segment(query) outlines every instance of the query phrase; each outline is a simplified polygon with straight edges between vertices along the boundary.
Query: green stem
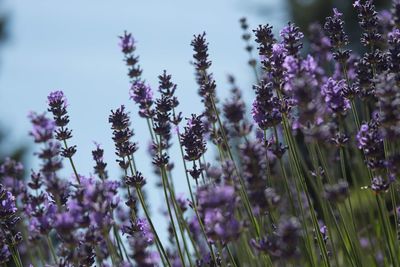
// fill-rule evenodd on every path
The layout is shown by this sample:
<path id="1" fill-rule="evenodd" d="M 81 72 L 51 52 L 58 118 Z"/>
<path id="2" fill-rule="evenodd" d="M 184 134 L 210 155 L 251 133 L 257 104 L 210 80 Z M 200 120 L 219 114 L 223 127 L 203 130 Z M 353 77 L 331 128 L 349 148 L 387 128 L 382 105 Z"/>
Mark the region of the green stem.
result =
<path id="1" fill-rule="evenodd" d="M 51 254 L 53 258 L 55 264 L 59 263 L 58 262 L 58 260 L 55 252 L 54 247 L 51 240 L 49 236 L 47 235 L 46 237 L 48 245 L 50 249 Z"/>
<path id="2" fill-rule="evenodd" d="M 167 191 L 167 187 L 166 182 L 167 184 L 166 177 L 165 167 L 164 164 L 161 168 L 161 174 L 162 178 L 164 195 L 167 206 L 168 213 L 170 218 L 172 228 L 174 236 L 176 241 L 177 247 L 181 262 L 182 262 L 183 266 L 185 266 L 185 262 L 184 259 L 180 245 L 179 240 L 176 229 L 172 213 L 170 205 L 169 197 Z"/>
<path id="3" fill-rule="evenodd" d="M 234 267 L 238 267 L 238 265 L 237 265 L 235 260 L 230 250 L 228 245 L 226 245 L 226 249 L 228 253 L 230 260 Z"/>
<path id="4" fill-rule="evenodd" d="M 145 215 L 156 238 L 156 240 L 159 246 L 162 253 L 162 255 L 165 259 L 167 263 L 167 265 L 171 267 L 172 266 L 168 258 L 168 254 L 166 253 L 164 248 L 157 233 L 145 203 L 144 198 L 142 194 L 141 189 L 138 187 L 136 187 L 137 192 L 139 200 L 143 208 Z"/>

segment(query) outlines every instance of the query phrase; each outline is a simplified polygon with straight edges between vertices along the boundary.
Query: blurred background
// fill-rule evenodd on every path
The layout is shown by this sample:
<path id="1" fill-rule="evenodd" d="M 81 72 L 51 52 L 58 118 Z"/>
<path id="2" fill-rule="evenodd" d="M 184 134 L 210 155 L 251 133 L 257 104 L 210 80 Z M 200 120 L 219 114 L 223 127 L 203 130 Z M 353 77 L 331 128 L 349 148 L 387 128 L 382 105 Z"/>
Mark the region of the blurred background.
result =
<path id="1" fill-rule="evenodd" d="M 147 192 L 154 212 L 161 206 L 160 194 L 152 191 L 157 180 L 152 174 L 151 161 L 147 151 L 149 137 L 145 122 L 137 116 L 137 109 L 129 99 L 129 84 L 126 70 L 118 44 L 118 37 L 125 30 L 132 33 L 137 41 L 137 51 L 143 71 L 143 77 L 156 89 L 158 82 L 157 77 L 166 68 L 178 85 L 177 95 L 181 103 L 180 108 L 185 117 L 202 111 L 200 100 L 197 96 L 197 89 L 191 64 L 192 50 L 190 43 L 193 35 L 206 31 L 209 44 L 209 53 L 213 63 L 212 67 L 217 83 L 217 92 L 220 99 L 225 99 L 228 94 L 227 74 L 234 75 L 249 104 L 252 98 L 253 73 L 248 65 L 248 55 L 244 49 L 245 45 L 241 38 L 242 32 L 239 25 L 239 18 L 246 16 L 251 30 L 264 23 L 272 24 L 276 34 L 289 21 L 294 21 L 306 34 L 309 23 L 317 21 L 322 22 L 331 12 L 332 7 L 337 7 L 345 13 L 346 29 L 353 41 L 359 38 L 359 31 L 351 0 L 217 0 L 189 1 L 185 0 L 163 1 L 150 0 L 146 1 L 122 0 L 117 1 L 79 0 L 62 1 L 46 0 L 29 1 L 23 0 L 0 0 L 0 162 L 7 155 L 23 160 L 27 170 L 38 167 L 32 155 L 36 148 L 28 135 L 30 125 L 27 115 L 29 111 L 44 112 L 47 107 L 46 98 L 49 92 L 57 89 L 64 91 L 69 101 L 69 110 L 74 137 L 69 144 L 77 144 L 78 152 L 74 158 L 79 172 L 88 175 L 93 172 L 91 154 L 95 141 L 103 145 L 110 175 L 118 180 L 120 173 L 115 159 L 108 119 L 109 111 L 124 103 L 131 112 L 136 135 L 135 140 L 139 142 L 140 150 L 137 154 L 140 169 L 148 178 Z M 177 160 L 174 176 L 179 191 L 184 191 L 182 168 Z M 390 5 L 389 0 L 374 1 L 379 8 Z M 72 174 L 70 167 L 66 164 L 66 178 Z M 175 158 L 179 155 L 176 149 L 170 157 Z"/>

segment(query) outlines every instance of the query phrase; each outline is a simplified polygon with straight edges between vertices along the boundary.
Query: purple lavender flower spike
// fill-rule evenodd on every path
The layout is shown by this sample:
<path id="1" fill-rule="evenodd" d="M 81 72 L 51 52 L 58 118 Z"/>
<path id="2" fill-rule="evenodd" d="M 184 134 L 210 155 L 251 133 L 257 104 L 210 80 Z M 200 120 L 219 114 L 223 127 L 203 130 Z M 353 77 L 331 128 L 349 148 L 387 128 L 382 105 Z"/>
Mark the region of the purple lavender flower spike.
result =
<path id="1" fill-rule="evenodd" d="M 196 161 L 205 153 L 206 149 L 206 144 L 204 139 L 204 135 L 205 131 L 203 123 L 201 120 L 202 116 L 197 116 L 193 113 L 191 118 L 187 120 L 187 125 L 184 129 L 184 133 L 181 134 L 181 143 L 185 150 L 185 159 L 189 161 Z"/>
<path id="2" fill-rule="evenodd" d="M 122 169 L 126 169 L 130 166 L 123 160 L 130 156 L 137 151 L 137 144 L 130 141 L 134 134 L 130 127 L 129 113 L 125 112 L 125 106 L 122 106 L 115 111 L 111 111 L 112 114 L 109 117 L 109 122 L 113 131 L 113 140 L 115 144 L 116 154 L 120 159 L 117 160 Z"/>
<path id="3" fill-rule="evenodd" d="M 382 41 L 382 37 L 379 32 L 378 25 L 378 16 L 372 1 L 370 0 L 364 1 L 356 0 L 353 5 L 356 10 L 357 10 L 360 27 L 364 30 L 361 37 L 361 43 L 365 46 L 375 47 L 377 45 Z"/>
<path id="4" fill-rule="evenodd" d="M 131 221 L 131 226 L 124 226 L 122 229 L 123 233 L 128 234 L 128 241 L 130 246 L 134 252 L 132 256 L 138 266 L 151 267 L 157 266 L 157 262 L 159 258 L 159 255 L 149 250 L 150 246 L 154 243 L 154 236 L 146 219 L 139 218 L 134 221 Z"/>
<path id="5" fill-rule="evenodd" d="M 15 197 L 0 184 L 0 229 L 3 231 L 0 231 L 0 261 L 7 262 L 9 258 L 10 254 L 10 250 L 14 248 L 20 241 L 22 241 L 21 235 L 18 231 L 17 233 L 15 228 L 17 223 L 20 219 L 17 215 L 17 210 Z"/>
<path id="6" fill-rule="evenodd" d="M 126 54 L 132 53 L 134 51 L 135 47 L 135 41 L 131 33 L 128 33 L 125 31 L 123 36 L 120 36 L 120 42 L 119 44 L 123 53 Z"/>
<path id="7" fill-rule="evenodd" d="M 66 109 L 67 105 L 67 99 L 62 91 L 54 91 L 49 94 L 48 99 L 48 103 L 49 107 L 48 110 L 53 114 L 53 118 L 58 129 L 55 131 L 56 135 L 56 138 L 60 141 L 66 142 L 66 140 L 72 138 L 72 130 L 68 129 L 67 126 L 69 122 L 69 116 Z M 62 149 L 61 155 L 66 158 L 70 158 L 71 159 L 76 152 L 76 146 L 69 146 L 65 145 Z"/>
<path id="8" fill-rule="evenodd" d="M 139 105 L 139 115 L 143 117 L 148 118 L 152 117 L 154 115 L 152 109 L 151 111 L 151 107 L 153 103 L 153 94 L 151 88 L 143 82 L 139 81 L 133 83 L 131 88 L 130 91 L 130 99 L 132 99 L 135 103 Z"/>
<path id="9" fill-rule="evenodd" d="M 242 225 L 234 216 L 234 209 L 237 204 L 237 197 L 233 186 L 222 185 L 215 187 L 209 187 L 205 186 L 198 189 L 197 193 L 198 201 L 199 201 L 198 206 L 200 214 L 203 216 L 206 230 L 209 239 L 216 241 L 220 240 L 221 241 L 226 242 L 237 239 L 241 231 Z"/>
<path id="10" fill-rule="evenodd" d="M 34 138 L 35 143 L 43 143 L 48 141 L 53 138 L 53 134 L 56 126 L 54 121 L 48 118 L 47 118 L 45 114 L 38 114 L 34 112 L 31 112 L 28 116 L 33 126 L 32 130 L 28 133 Z"/>
<path id="11" fill-rule="evenodd" d="M 390 74 L 384 73 L 378 76 L 376 80 L 376 96 L 378 97 L 377 108 L 379 111 L 379 120 L 381 128 L 382 133 L 385 138 L 392 141 L 399 140 L 400 136 L 400 113 L 399 74 L 396 72 Z"/>
<path id="12" fill-rule="evenodd" d="M 326 18 L 326 21 L 324 26 L 325 30 L 329 37 L 332 45 L 334 48 L 339 49 L 347 45 L 348 45 L 348 37 L 347 35 L 344 31 L 344 22 L 342 18 L 343 13 L 339 12 L 335 7 L 333 10 L 333 16 L 329 17 Z"/>
<path id="13" fill-rule="evenodd" d="M 286 26 L 280 31 L 280 35 L 282 39 L 282 43 L 287 51 L 288 55 L 294 56 L 297 57 L 300 51 L 303 46 L 303 44 L 300 40 L 304 38 L 304 34 L 300 31 L 298 27 L 293 24 L 293 23 L 289 22 L 287 26 Z"/>
<path id="14" fill-rule="evenodd" d="M 347 110 L 350 109 L 350 101 L 344 97 L 344 91 L 346 87 L 346 84 L 344 80 L 337 81 L 331 78 L 329 78 L 327 82 L 322 86 L 322 92 L 321 92 L 324 97 L 325 102 L 327 105 L 329 111 L 336 115 L 345 115 Z"/>
<path id="15" fill-rule="evenodd" d="M 271 82 L 267 82 L 263 80 L 260 84 L 254 87 L 256 94 L 256 98 L 253 103 L 252 111 L 252 115 L 254 120 L 258 125 L 261 129 L 265 130 L 269 128 L 277 125 L 281 122 L 282 118 L 281 109 L 280 111 L 281 105 L 280 101 L 277 97 L 273 96 L 273 85 Z"/>
<path id="16" fill-rule="evenodd" d="M 15 197 L 19 198 L 23 196 L 25 190 L 24 185 L 22 179 L 23 178 L 24 166 L 19 162 L 7 157 L 4 161 L 0 166 L 0 180 L 3 184 L 6 189 L 10 191 Z"/>
<path id="17" fill-rule="evenodd" d="M 252 240 L 250 244 L 258 250 L 262 251 L 268 254 L 272 257 L 276 259 L 282 259 L 295 257 L 299 253 L 298 246 L 300 235 L 300 224 L 297 218 L 293 217 L 289 218 L 283 218 L 280 220 L 276 230 L 273 234 L 265 237 L 258 241 Z"/>
<path id="18" fill-rule="evenodd" d="M 127 33 L 126 30 L 123 35 L 118 37 L 121 39 L 119 45 L 124 55 L 124 59 L 127 67 L 128 67 L 128 75 L 131 80 L 132 83 L 139 81 L 140 81 L 141 77 L 142 71 L 138 63 L 139 63 L 139 57 L 134 54 L 134 53 L 136 49 L 136 45 L 135 47 L 136 42 L 133 37 L 131 33 Z"/>

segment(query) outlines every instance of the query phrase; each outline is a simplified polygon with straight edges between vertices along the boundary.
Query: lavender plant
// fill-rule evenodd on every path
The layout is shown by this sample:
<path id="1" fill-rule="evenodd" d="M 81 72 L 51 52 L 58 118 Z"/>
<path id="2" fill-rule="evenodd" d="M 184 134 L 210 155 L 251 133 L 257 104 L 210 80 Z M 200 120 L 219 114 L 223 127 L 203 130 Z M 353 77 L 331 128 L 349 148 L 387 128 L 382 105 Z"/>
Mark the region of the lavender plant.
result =
<path id="1" fill-rule="evenodd" d="M 399 227 L 400 126 L 399 27 L 399 1 L 394 0 L 392 8 L 383 20 L 370 0 L 353 3 L 361 29 L 360 43 L 367 49 L 360 54 L 351 51 L 340 11 L 334 8 L 324 25 L 312 24 L 309 29 L 309 54 L 303 50 L 304 33 L 294 23 L 288 23 L 276 37 L 270 25 L 260 25 L 251 33 L 247 19 L 240 20 L 250 66 L 255 75 L 254 94 L 250 119 L 246 115 L 246 105 L 232 75 L 228 78 L 232 96 L 223 101 L 219 101 L 217 82 L 214 78 L 205 32 L 194 36 L 192 41 L 194 74 L 204 111 L 200 114 L 181 114 L 175 93 L 178 87 L 165 70 L 159 75 L 159 90 L 153 90 L 143 79 L 135 39 L 126 31 L 120 38 L 120 46 L 131 83 L 129 93 L 138 115 L 147 122 L 150 142 L 150 157 L 155 175 L 141 173 L 142 160 L 136 157 L 135 152 L 148 144 L 137 143 L 131 123 L 131 107 L 122 106 L 112 111 L 108 119 L 115 148 L 116 166 L 120 168 L 122 178 L 110 177 L 108 170 L 113 165 L 104 161 L 104 150 L 96 143 L 92 153 L 94 163 L 93 174 L 83 176 L 75 166 L 74 159 L 77 147 L 69 144 L 73 137 L 69 127 L 68 103 L 63 91 L 52 91 L 48 97 L 48 110 L 51 114 L 32 112 L 29 117 L 33 127 L 30 134 L 40 147 L 35 154 L 41 162 L 25 182 L 21 182 L 22 165 L 8 158 L 0 167 L 0 264 L 4 266 L 148 266 L 400 266 Z M 146 193 L 156 194 L 159 189 L 164 198 L 165 224 L 156 229 Z M 175 183 L 187 184 L 187 193 L 177 195 Z M 173 178 L 175 164 L 183 166 L 184 173 Z M 159 187 L 149 189 L 145 184 L 154 176 Z M 73 177 L 63 177 L 60 171 L 65 168 L 73 170 Z M 259 60 L 253 58 L 252 51 L 257 45 Z M 172 154 L 172 146 L 179 147 L 180 155 Z M 161 233 L 167 233 L 169 239 L 163 239 Z"/>

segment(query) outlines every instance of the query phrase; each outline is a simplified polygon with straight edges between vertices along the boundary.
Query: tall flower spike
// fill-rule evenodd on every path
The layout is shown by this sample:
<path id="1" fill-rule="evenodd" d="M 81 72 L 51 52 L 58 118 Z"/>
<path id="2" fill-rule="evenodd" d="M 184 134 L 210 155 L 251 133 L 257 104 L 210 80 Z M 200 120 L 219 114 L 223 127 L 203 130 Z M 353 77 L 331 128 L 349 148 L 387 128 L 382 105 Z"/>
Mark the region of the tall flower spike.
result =
<path id="1" fill-rule="evenodd" d="M 334 59 L 338 61 L 339 63 L 344 64 L 349 59 L 351 51 L 343 48 L 348 44 L 348 37 L 344 30 L 344 22 L 342 19 L 342 14 L 335 7 L 333 10 L 333 16 L 327 17 L 325 22 L 324 29 L 326 33 L 329 37 L 332 47 Z"/>
<path id="2" fill-rule="evenodd" d="M 118 38 L 120 38 L 120 42 L 119 44 L 121 48 L 122 53 L 123 53 L 125 58 L 125 62 L 128 68 L 128 75 L 132 82 L 135 82 L 139 80 L 142 73 L 142 71 L 139 65 L 138 66 L 139 58 L 139 57 L 134 54 L 134 53 L 136 49 L 136 45 L 135 44 L 136 42 L 132 36 L 132 34 L 125 31 L 123 35 Z"/>
<path id="3" fill-rule="evenodd" d="M 201 120 L 202 116 L 197 116 L 193 113 L 191 119 L 187 119 L 187 125 L 184 129 L 184 133 L 180 135 L 182 145 L 185 150 L 185 159 L 188 161 L 196 161 L 205 153 L 206 149 L 206 143 L 204 139 L 204 135 L 205 131 L 203 123 Z"/>
<path id="4" fill-rule="evenodd" d="M 132 99 L 135 103 L 139 105 L 139 114 L 141 117 L 148 118 L 152 117 L 154 114 L 154 110 L 150 109 L 153 103 L 153 94 L 150 86 L 141 81 L 137 81 L 132 84 L 130 91 L 130 99 Z"/>
<path id="5" fill-rule="evenodd" d="M 55 129 L 55 123 L 52 119 L 47 118 L 45 114 L 38 114 L 34 112 L 31 112 L 28 116 L 31 122 L 33 127 L 32 129 L 29 133 L 34 139 L 35 143 L 44 143 L 48 141 L 53 138 L 53 134 Z"/>
<path id="6" fill-rule="evenodd" d="M 326 62 L 330 60 L 332 56 L 331 52 L 332 46 L 331 42 L 329 37 L 324 33 L 323 28 L 320 23 L 313 23 L 308 28 L 310 44 L 311 55 L 321 64 Z"/>
<path id="7" fill-rule="evenodd" d="M 262 80 L 258 86 L 254 86 L 256 93 L 256 98 L 253 103 L 252 111 L 252 115 L 254 120 L 258 125 L 261 129 L 265 130 L 269 128 L 277 125 L 281 122 L 282 118 L 280 101 L 277 97 L 273 96 L 273 83 Z"/>
<path id="8" fill-rule="evenodd" d="M 236 125 L 237 124 L 244 119 L 245 115 L 245 104 L 242 98 L 242 95 L 240 89 L 236 86 L 235 81 L 233 76 L 229 76 L 229 80 L 233 87 L 231 90 L 231 98 L 228 100 L 226 100 L 223 106 L 223 114 L 230 124 Z"/>
<path id="9" fill-rule="evenodd" d="M 344 47 L 344 46 L 348 45 L 348 37 L 344 30 L 344 22 L 342 18 L 343 13 L 339 12 L 335 7 L 333 10 L 333 16 L 327 17 L 325 23 L 324 28 L 330 39 L 331 43 L 331 44 L 335 49 L 339 49 Z"/>
<path id="10" fill-rule="evenodd" d="M 267 161 L 267 151 L 261 142 L 252 141 L 241 145 L 240 148 L 240 153 L 242 165 L 243 173 L 243 177 L 246 182 L 246 188 L 248 192 L 250 202 L 253 206 L 258 212 L 265 212 L 269 205 L 264 191 L 267 186 L 267 164 L 269 164 Z"/>
<path id="11" fill-rule="evenodd" d="M 251 38 L 252 36 L 250 31 L 249 30 L 249 25 L 248 25 L 246 17 L 242 17 L 239 21 L 241 28 L 243 32 L 242 34 L 242 38 L 245 42 L 246 44 L 245 49 L 248 53 L 249 55 L 249 59 L 248 63 L 251 67 L 255 68 L 257 64 L 256 58 L 255 60 L 253 57 L 252 52 L 254 48 L 253 43 L 252 45 Z M 258 75 L 257 70 L 255 70 L 256 77 L 258 80 Z"/>
<path id="12" fill-rule="evenodd" d="M 383 165 L 384 155 L 383 138 L 379 130 L 379 121 L 375 118 L 370 121 L 370 122 L 362 124 L 356 136 L 357 145 L 359 149 L 363 151 L 364 155 L 365 155 L 368 166 L 372 169 L 381 168 Z"/>
<path id="13" fill-rule="evenodd" d="M 376 94 L 378 99 L 377 107 L 379 111 L 379 120 L 381 124 L 381 128 L 385 137 L 389 140 L 394 141 L 400 139 L 400 89 L 398 81 L 398 73 L 389 73 L 391 74 L 384 73 L 377 78 Z"/>
<path id="14" fill-rule="evenodd" d="M 276 42 L 272 32 L 272 26 L 271 26 L 267 24 L 265 25 L 259 25 L 259 27 L 252 32 L 254 32 L 256 37 L 254 41 L 258 43 L 258 51 L 261 58 L 261 61 L 265 70 L 267 71 L 271 69 L 270 57 L 272 56 L 273 50 L 273 46 Z"/>
<path id="15" fill-rule="evenodd" d="M 159 255 L 153 252 L 149 251 L 150 246 L 154 243 L 154 237 L 152 232 L 146 219 L 139 218 L 134 221 L 131 221 L 129 226 L 123 226 L 122 232 L 128 235 L 128 242 L 129 246 L 133 249 L 134 253 L 131 257 L 135 260 L 137 266 L 142 266 L 146 267 L 157 266 L 157 262 Z"/>
<path id="16" fill-rule="evenodd" d="M 346 85 L 344 80 L 337 81 L 331 78 L 329 78 L 326 83 L 322 86 L 322 95 L 323 95 L 329 111 L 336 115 L 345 115 L 347 110 L 350 109 L 350 101 L 346 98 L 344 96 L 344 92 Z"/>
<path id="17" fill-rule="evenodd" d="M 289 22 L 287 26 L 286 26 L 280 31 L 280 35 L 282 39 L 282 43 L 287 51 L 288 55 L 294 56 L 297 57 L 300 51 L 303 46 L 303 44 L 300 40 L 304 38 L 304 35 L 297 26 L 296 27 L 293 23 Z"/>
<path id="18" fill-rule="evenodd" d="M 107 179 L 108 177 L 108 173 L 106 169 L 107 163 L 105 163 L 103 158 L 104 154 L 104 151 L 99 144 L 95 143 L 96 147 L 96 149 L 92 151 L 92 157 L 96 164 L 94 167 L 94 172 L 102 179 Z"/>
<path id="19" fill-rule="evenodd" d="M 376 47 L 374 46 L 379 45 L 382 40 L 382 36 L 379 32 L 378 25 L 378 18 L 377 13 L 373 4 L 371 0 L 362 1 L 356 0 L 353 5 L 357 11 L 358 14 L 359 24 L 363 31 L 361 38 L 361 43 L 365 46 Z"/>
<path id="20" fill-rule="evenodd" d="M 121 105 L 122 106 L 115 111 L 111 110 L 111 114 L 109 117 L 109 122 L 113 131 L 113 139 L 115 146 L 116 150 L 116 154 L 120 159 L 116 160 L 118 161 L 121 168 L 126 169 L 129 167 L 126 161 L 128 157 L 132 156 L 133 153 L 137 151 L 137 144 L 130 141 L 130 138 L 134 135 L 133 131 L 129 128 L 130 126 L 129 114 L 125 110 L 125 106 Z"/>
<path id="21" fill-rule="evenodd" d="M 58 128 L 56 131 L 56 137 L 59 141 L 66 142 L 66 140 L 72 138 L 72 130 L 68 129 L 67 126 L 69 122 L 69 118 L 66 107 L 67 107 L 67 99 L 62 91 L 54 91 L 49 94 L 48 99 L 48 103 L 49 107 L 48 109 L 53 115 L 55 123 Z M 66 158 L 71 158 L 76 152 L 76 146 L 67 146 L 65 145 L 62 149 L 61 155 Z"/>
<path id="22" fill-rule="evenodd" d="M 205 33 L 195 35 L 191 43 L 194 51 L 193 58 L 194 58 L 193 65 L 195 66 L 195 70 L 196 80 L 199 86 L 198 94 L 201 96 L 205 109 L 204 114 L 208 121 L 208 123 L 212 123 L 217 121 L 215 112 L 219 112 L 214 110 L 214 104 L 218 102 L 216 98 L 216 84 L 212 74 L 207 70 L 211 67 L 211 62 L 208 58 L 208 44 L 205 37 Z"/>

